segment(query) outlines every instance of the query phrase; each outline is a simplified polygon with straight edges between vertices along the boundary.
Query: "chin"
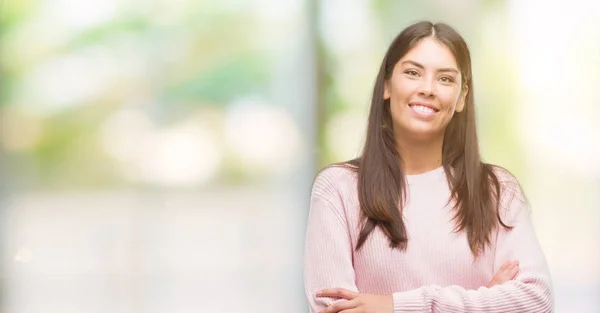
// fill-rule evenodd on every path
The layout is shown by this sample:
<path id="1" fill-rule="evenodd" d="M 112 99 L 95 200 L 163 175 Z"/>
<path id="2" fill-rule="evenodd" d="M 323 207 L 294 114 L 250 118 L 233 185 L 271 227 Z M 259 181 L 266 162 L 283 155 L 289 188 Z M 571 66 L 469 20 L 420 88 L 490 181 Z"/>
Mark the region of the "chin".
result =
<path id="1" fill-rule="evenodd" d="M 433 141 L 439 137 L 440 136 L 436 133 L 426 132 L 413 132 L 408 135 L 412 138 L 421 141 Z"/>
<path id="2" fill-rule="evenodd" d="M 415 127 L 415 126 L 404 128 L 403 134 L 409 138 L 421 140 L 426 141 L 431 141 L 436 139 L 443 135 L 443 132 L 435 128 L 431 127 L 423 127 L 423 125 L 420 125 Z"/>

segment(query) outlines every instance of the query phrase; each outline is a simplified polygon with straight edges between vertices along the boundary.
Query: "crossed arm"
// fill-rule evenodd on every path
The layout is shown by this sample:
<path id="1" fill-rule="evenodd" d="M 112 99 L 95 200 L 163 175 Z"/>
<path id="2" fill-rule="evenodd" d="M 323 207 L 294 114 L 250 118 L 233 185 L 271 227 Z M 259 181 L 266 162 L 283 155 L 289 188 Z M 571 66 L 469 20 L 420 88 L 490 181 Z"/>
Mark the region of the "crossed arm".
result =
<path id="1" fill-rule="evenodd" d="M 501 266 L 512 260 L 519 260 L 518 276 L 510 280 L 498 280 L 499 284 L 491 282 L 488 286 L 471 291 L 457 285 L 444 287 L 433 285 L 421 287 L 413 290 L 398 292 L 388 295 L 373 295 L 361 294 L 356 287 L 349 240 L 347 229 L 338 215 L 329 206 L 332 204 L 317 196 L 312 199 L 306 238 L 304 274 L 307 297 L 311 312 L 333 312 L 354 313 L 387 312 L 391 313 L 410 312 L 471 312 L 491 312 L 518 313 L 533 312 L 540 313 L 553 311 L 553 300 L 550 277 L 547 268 L 546 261 L 535 234 L 528 210 L 523 205 L 516 205 L 510 209 L 514 227 L 510 230 L 500 229 L 497 241 L 494 273 L 504 273 Z M 317 296 L 319 285 L 334 289 Z M 339 222 L 324 224 L 324 221 L 333 219 Z"/>

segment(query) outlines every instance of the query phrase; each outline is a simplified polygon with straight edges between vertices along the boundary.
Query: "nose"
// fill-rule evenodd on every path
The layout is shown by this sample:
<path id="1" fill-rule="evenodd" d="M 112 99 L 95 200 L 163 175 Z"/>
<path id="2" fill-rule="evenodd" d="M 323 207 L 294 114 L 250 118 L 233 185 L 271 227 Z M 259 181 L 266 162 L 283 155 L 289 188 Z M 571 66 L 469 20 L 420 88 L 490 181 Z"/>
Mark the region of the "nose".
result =
<path id="1" fill-rule="evenodd" d="M 435 82 L 430 79 L 424 79 L 421 85 L 419 90 L 419 94 L 425 97 L 433 97 L 436 95 L 435 90 Z"/>

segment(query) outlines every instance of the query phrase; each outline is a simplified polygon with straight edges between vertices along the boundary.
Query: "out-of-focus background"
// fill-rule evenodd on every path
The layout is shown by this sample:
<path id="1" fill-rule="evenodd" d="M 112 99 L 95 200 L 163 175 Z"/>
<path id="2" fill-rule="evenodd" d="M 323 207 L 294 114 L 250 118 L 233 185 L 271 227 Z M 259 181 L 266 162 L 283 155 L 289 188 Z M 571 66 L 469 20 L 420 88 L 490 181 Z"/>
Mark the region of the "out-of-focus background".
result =
<path id="1" fill-rule="evenodd" d="M 534 223 L 553 275 L 557 312 L 600 312 L 600 290 L 600 125 L 600 3 L 592 1 L 442 0 L 412 1 L 354 0 L 228 0 L 224 1 L 56 0 L 2 0 L 0 6 L 0 311 L 7 313 L 142 313 L 307 312 L 301 272 L 304 234 L 310 188 L 316 171 L 326 164 L 355 157 L 361 147 L 372 84 L 387 45 L 402 28 L 421 19 L 448 22 L 463 34 L 472 50 L 481 145 L 485 160 L 505 166 L 519 177 L 532 204 Z"/>

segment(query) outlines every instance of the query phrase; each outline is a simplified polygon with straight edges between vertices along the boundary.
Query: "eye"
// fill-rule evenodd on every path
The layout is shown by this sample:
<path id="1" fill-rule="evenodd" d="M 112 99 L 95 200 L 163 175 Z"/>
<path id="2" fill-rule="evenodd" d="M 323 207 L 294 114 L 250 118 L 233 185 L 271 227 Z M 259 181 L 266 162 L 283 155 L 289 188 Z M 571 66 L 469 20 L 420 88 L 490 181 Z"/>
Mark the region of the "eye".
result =
<path id="1" fill-rule="evenodd" d="M 445 83 L 453 83 L 454 81 L 455 80 L 451 77 L 447 76 L 444 76 L 440 78 L 441 81 Z"/>
<path id="2" fill-rule="evenodd" d="M 408 76 L 419 76 L 419 73 L 417 71 L 413 70 L 407 70 L 403 73 L 410 75 Z"/>

